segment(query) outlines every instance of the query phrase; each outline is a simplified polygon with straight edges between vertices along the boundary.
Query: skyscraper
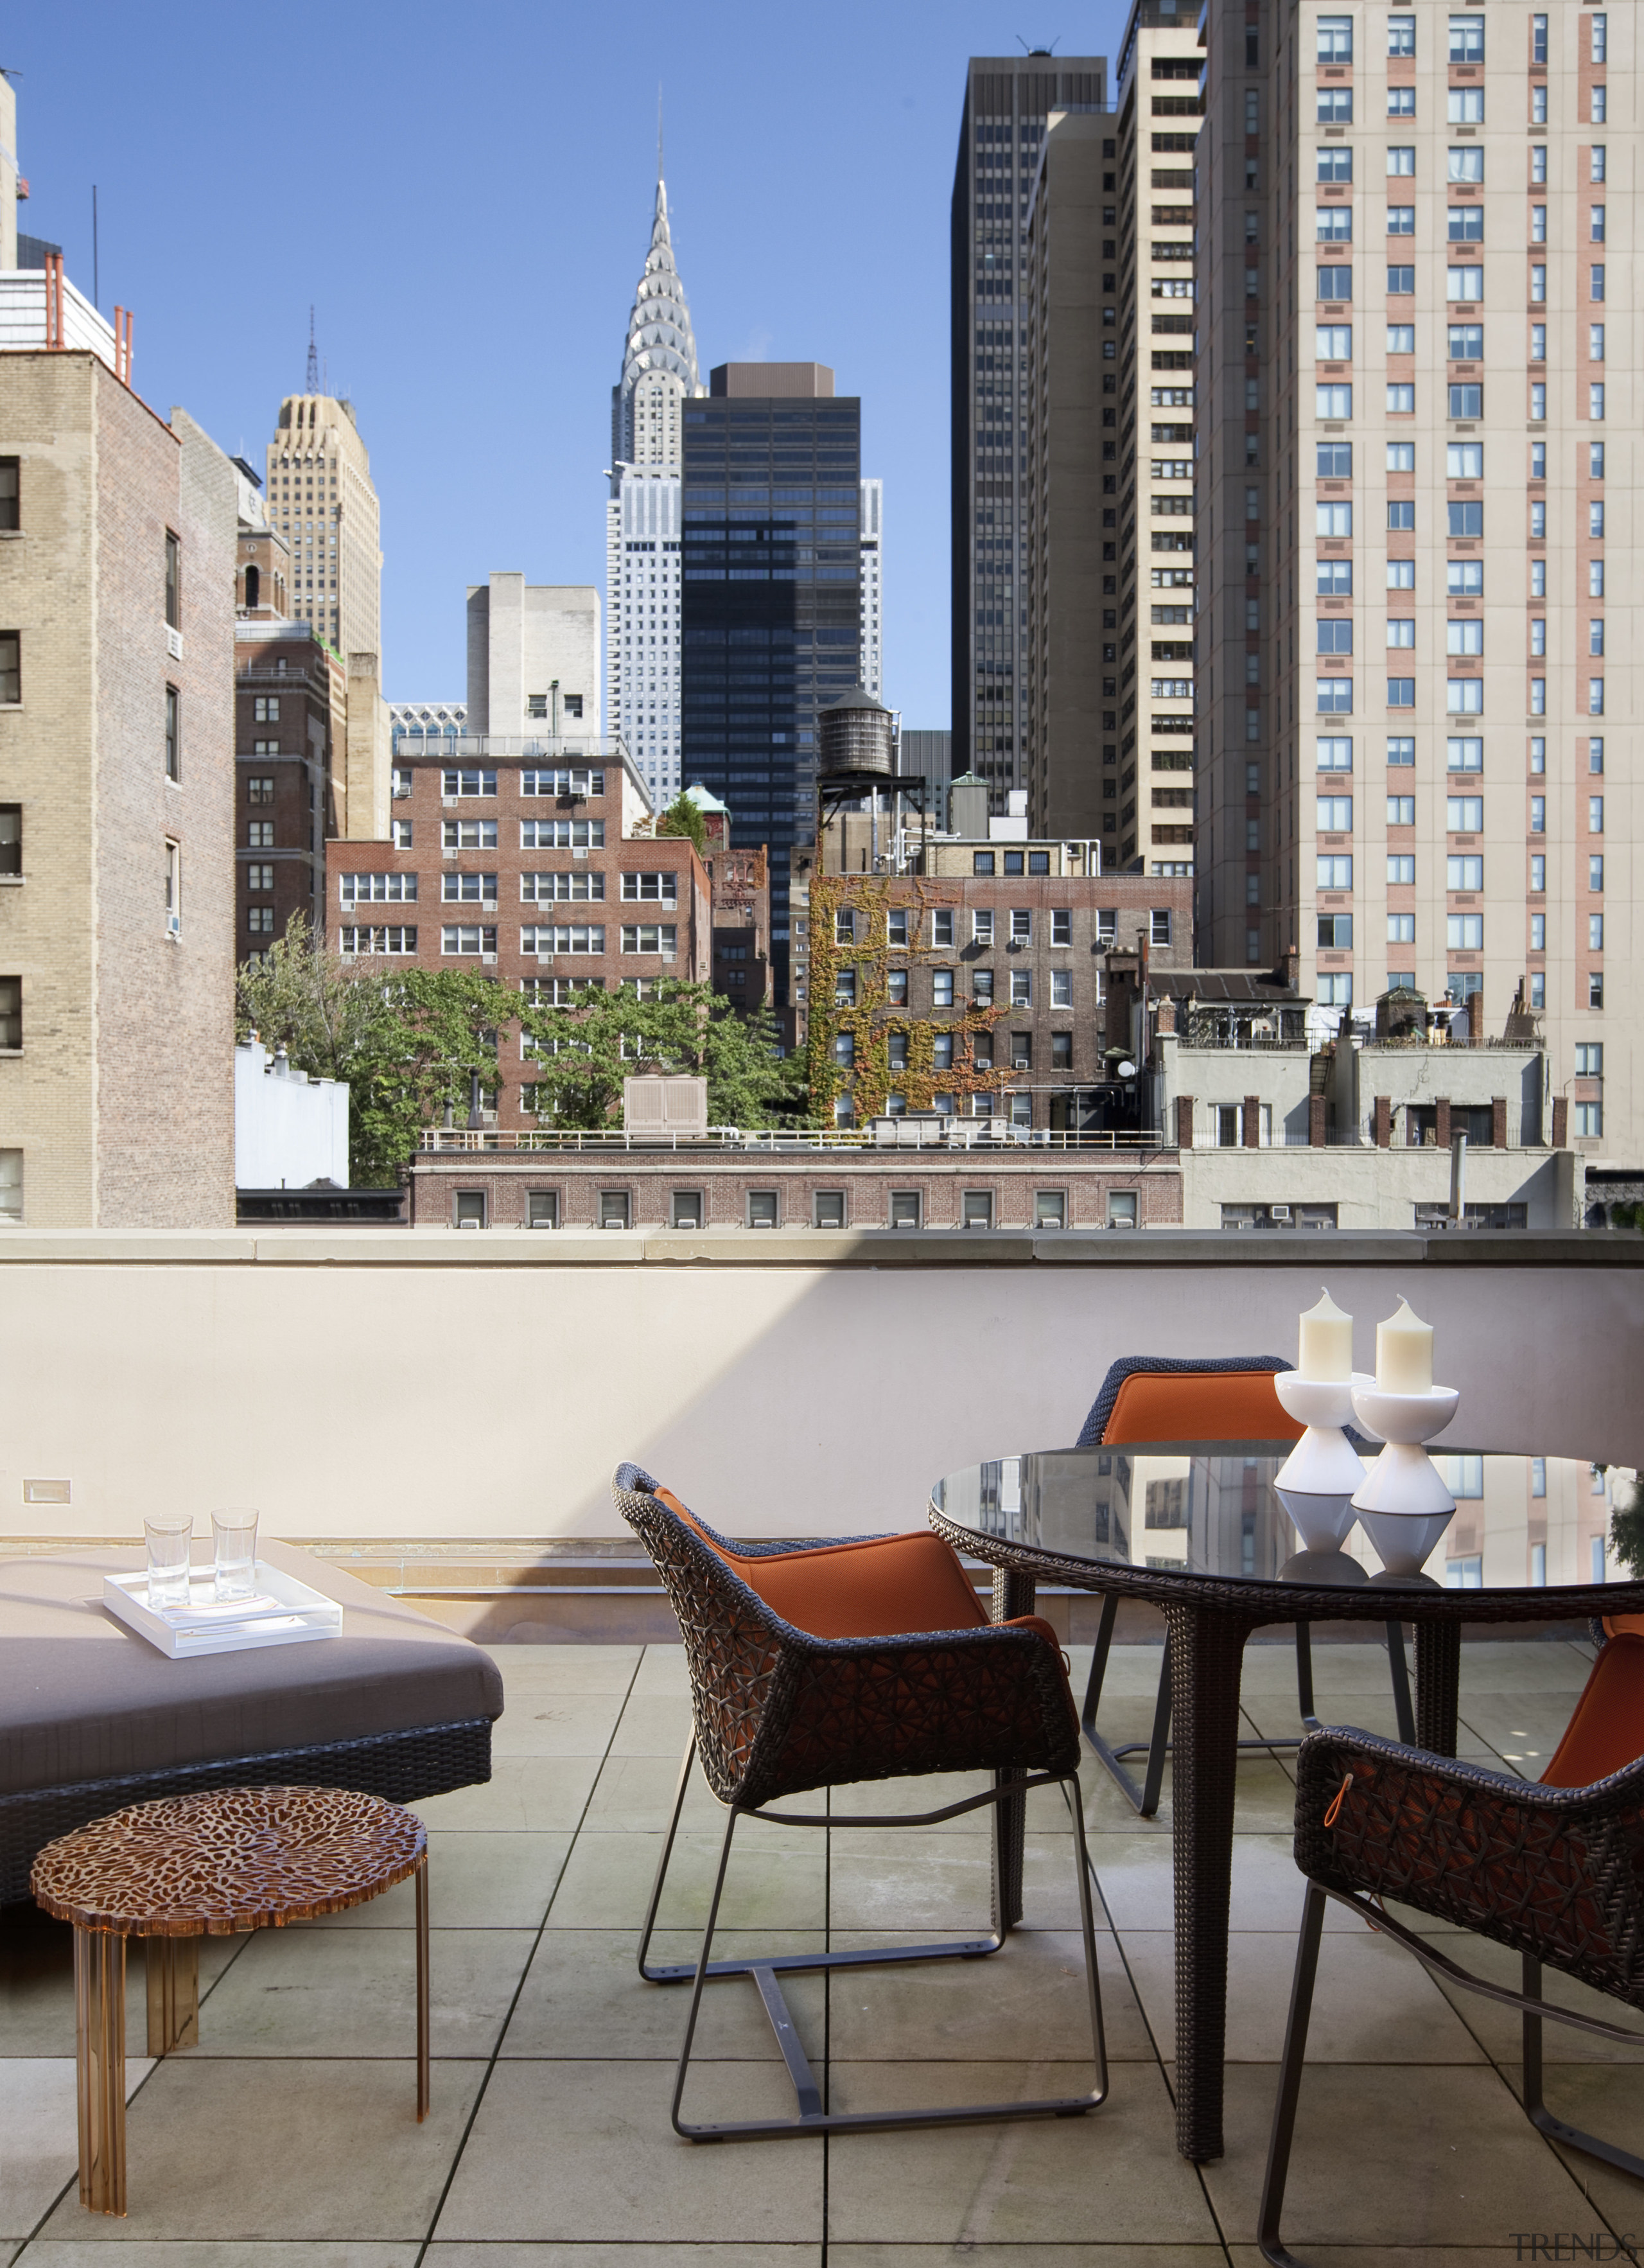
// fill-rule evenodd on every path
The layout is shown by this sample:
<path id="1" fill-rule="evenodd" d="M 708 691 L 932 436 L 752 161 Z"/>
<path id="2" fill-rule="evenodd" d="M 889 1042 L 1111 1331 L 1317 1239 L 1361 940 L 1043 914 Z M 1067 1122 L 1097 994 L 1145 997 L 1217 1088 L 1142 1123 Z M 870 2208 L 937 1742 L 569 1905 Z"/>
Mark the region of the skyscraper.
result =
<path id="1" fill-rule="evenodd" d="M 972 770 L 987 780 L 998 810 L 1008 790 L 1026 784 L 1022 532 L 1025 303 L 1020 292 L 1028 198 L 1049 112 L 1100 108 L 1107 66 L 1101 57 L 1056 58 L 1039 54 L 970 59 L 951 207 L 952 709 L 955 775 Z"/>
<path id="2" fill-rule="evenodd" d="M 283 400 L 275 437 L 266 450 L 268 519 L 287 538 L 291 550 L 290 615 L 307 622 L 338 652 L 380 654 L 381 572 L 380 513 L 367 451 L 358 433 L 353 403 L 312 391 Z"/>
<path id="3" fill-rule="evenodd" d="M 659 172 L 650 244 L 628 320 L 620 379 L 613 390 L 613 462 L 607 517 L 606 657 L 612 727 L 622 736 L 659 807 L 679 792 L 679 656 L 681 403 L 702 394 L 686 291 L 673 261 L 664 185 Z"/>
<path id="4" fill-rule="evenodd" d="M 712 372 L 710 398 L 684 409 L 683 771 L 687 784 L 700 782 L 730 807 L 733 846 L 770 844 L 773 962 L 779 1005 L 789 1004 L 789 884 L 793 844 L 811 838 L 815 787 L 818 708 L 858 682 L 862 664 L 860 401 L 833 395 L 833 372 L 813 363 L 723 364 Z"/>
<path id="5" fill-rule="evenodd" d="M 1631 332 L 1636 283 L 1633 203 L 1625 186 L 1637 94 L 1636 7 L 1597 11 L 1554 0 L 1542 11 L 1293 12 L 1266 1 L 1210 22 L 1200 178 L 1200 724 L 1199 931 L 1205 960 L 1266 965 L 1298 946 L 1303 991 L 1334 1008 L 1365 1011 L 1390 983 L 1474 999 L 1472 1032 L 1499 1032 L 1519 990 L 1545 1020 L 1554 1094 L 1568 1096 L 1573 1139 L 1595 1150 L 1633 1137 L 1639 1059 L 1632 804 L 1638 732 L 1629 687 L 1639 534 L 1621 485 L 1636 454 L 1640 398 L 1628 364 L 1606 348 Z"/>
<path id="6" fill-rule="evenodd" d="M 883 644 L 881 621 L 883 593 L 883 480 L 865 479 L 861 482 L 860 552 L 860 598 L 861 681 L 863 688 L 877 700 L 882 694 Z"/>

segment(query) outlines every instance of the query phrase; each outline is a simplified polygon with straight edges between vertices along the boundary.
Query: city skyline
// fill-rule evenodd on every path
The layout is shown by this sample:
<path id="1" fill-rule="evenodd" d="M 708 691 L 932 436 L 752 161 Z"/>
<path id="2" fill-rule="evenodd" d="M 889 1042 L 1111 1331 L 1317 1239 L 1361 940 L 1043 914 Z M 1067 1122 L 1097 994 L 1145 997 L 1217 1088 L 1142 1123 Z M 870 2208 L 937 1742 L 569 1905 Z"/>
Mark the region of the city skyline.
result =
<path id="1" fill-rule="evenodd" d="M 333 26 L 333 63 L 298 108 L 281 112 L 283 154 L 263 210 L 319 206 L 324 228 L 274 229 L 247 259 L 245 198 L 222 191 L 250 167 L 246 122 L 263 64 L 249 37 L 214 18 L 161 68 L 121 21 L 74 7 L 25 26 L 9 59 L 25 74 L 22 225 L 63 245 L 70 275 L 92 292 L 91 183 L 99 186 L 101 304 L 136 308 L 136 385 L 158 408 L 186 399 L 225 446 L 261 457 L 272 403 L 302 387 L 312 302 L 326 390 L 355 399 L 383 504 L 385 691 L 397 700 L 462 697 L 462 586 L 499 568 L 603 588 L 612 345 L 626 319 L 654 191 L 656 83 L 664 86 L 671 213 L 703 362 L 823 357 L 864 404 L 864 455 L 872 470 L 895 474 L 884 691 L 913 725 L 948 724 L 949 490 L 945 380 L 899 342 L 947 333 L 948 208 L 968 55 L 1011 44 L 1015 29 L 980 5 L 886 19 L 859 7 L 751 39 L 752 11 L 723 10 L 707 41 L 656 7 L 631 19 L 631 99 L 555 106 L 553 166 L 542 165 L 541 89 L 606 79 L 595 28 L 501 11 L 439 67 L 440 131 L 485 158 L 444 171 L 432 196 L 407 195 L 425 167 L 425 57 L 440 46 L 431 10 L 399 16 L 392 42 L 370 8 Z M 450 449 L 428 419 L 436 349 L 460 362 L 465 446 Z M 1086 12 L 1075 44 L 1115 48 L 1125 11 L 1107 5 Z M 147 216 L 165 210 L 189 214 L 188 257 Z M 154 115 L 187 113 L 192 131 L 175 147 L 151 136 Z M 767 101 L 772 70 L 807 96 L 797 115 Z M 805 243 L 815 290 L 793 291 L 792 247 Z M 513 344 L 500 355 L 483 342 L 499 306 Z"/>

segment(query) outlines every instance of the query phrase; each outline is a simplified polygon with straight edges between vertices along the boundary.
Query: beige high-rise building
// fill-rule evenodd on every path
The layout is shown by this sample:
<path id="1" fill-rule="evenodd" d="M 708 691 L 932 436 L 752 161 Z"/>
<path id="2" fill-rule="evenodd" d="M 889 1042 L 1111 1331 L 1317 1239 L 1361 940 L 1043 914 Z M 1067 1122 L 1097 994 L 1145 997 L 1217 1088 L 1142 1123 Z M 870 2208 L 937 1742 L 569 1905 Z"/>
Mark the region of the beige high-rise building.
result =
<path id="1" fill-rule="evenodd" d="M 386 832 L 392 747 L 386 703 L 382 697 L 380 513 L 367 451 L 358 433 L 352 403 L 311 390 L 283 400 L 274 438 L 267 448 L 267 514 L 290 547 L 289 614 L 305 622 L 341 658 L 349 676 L 349 710 L 344 759 L 335 774 L 337 828 L 344 836 L 373 840 Z"/>
<path id="2" fill-rule="evenodd" d="M 1208 18 L 1206 123 L 1200 148 L 1199 916 L 1201 959 L 1264 966 L 1299 946 L 1302 991 L 1332 1009 L 1367 1012 L 1391 982 L 1472 999 L 1473 1033 L 1499 1034 L 1521 985 L 1542 1024 L 1576 1146 L 1631 1153 L 1638 1127 L 1640 1025 L 1633 909 L 1637 721 L 1639 382 L 1635 374 L 1637 8 L 1291 7 L 1253 0 Z"/>
<path id="3" fill-rule="evenodd" d="M 1194 147 L 1200 122 L 1199 53 L 1193 20 L 1168 0 L 1137 0 L 1120 49 L 1113 112 L 1051 114 L 1030 204 L 1026 254 L 1029 476 L 1024 497 L 1028 781 L 1035 830 L 1101 836 L 1105 861 L 1167 876 L 1191 873 L 1193 844 Z"/>

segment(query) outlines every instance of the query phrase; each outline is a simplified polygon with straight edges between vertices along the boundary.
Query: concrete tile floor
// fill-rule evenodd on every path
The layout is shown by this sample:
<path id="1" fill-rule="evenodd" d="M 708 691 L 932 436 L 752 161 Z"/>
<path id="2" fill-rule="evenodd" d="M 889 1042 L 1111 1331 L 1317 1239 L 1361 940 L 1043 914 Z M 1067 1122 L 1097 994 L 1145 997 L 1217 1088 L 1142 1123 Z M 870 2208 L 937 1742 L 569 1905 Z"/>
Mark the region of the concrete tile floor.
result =
<path id="1" fill-rule="evenodd" d="M 1228 2155 L 1195 2170 L 1173 2150 L 1169 1779 L 1159 1820 L 1138 1822 L 1097 1766 L 1086 1764 L 1085 1809 L 1100 1886 L 1099 1962 L 1112 2077 L 1109 2103 L 1086 2119 L 698 2149 L 672 2137 L 667 2114 L 684 1996 L 636 1977 L 635 1940 L 689 1716 L 679 1647 L 500 1648 L 509 1696 L 491 1786 L 429 1802 L 434 1940 L 435 2111 L 420 2130 L 413 2117 L 411 1902 L 405 1889 L 354 1914 L 207 1948 L 200 2051 L 129 2067 L 129 2218 L 93 2222 L 75 2196 L 72 1989 L 67 1933 L 24 1912 L 0 1918 L 0 2268 L 1258 2268 L 1253 2228 L 1301 1892 L 1288 1852 L 1289 1761 L 1253 1756 L 1241 1766 L 1230 1972 Z M 1399 1949 L 1335 1910 L 1324 1950 L 1286 2234 L 1305 2261 L 1371 2268 L 1418 2257 L 1427 2268 L 1531 2255 L 1520 2236 L 1613 2244 L 1644 2226 L 1644 2186 L 1545 2144 L 1518 2109 L 1517 2025 L 1491 2005 L 1439 1987 Z M 790 2003 L 839 2107 L 1076 2091 L 1082 2000 L 1072 1836 L 1053 1790 L 1031 1800 L 1025 1928 L 989 1962 L 794 1979 Z M 743 1829 L 733 1861 L 723 1943 L 783 1950 L 985 1927 L 990 1870 L 987 1831 L 963 1819 L 927 1832 Z M 1556 1642 L 1464 1648 L 1462 1750 L 1533 1775 L 1585 1682 L 1588 1650 Z M 708 1988 L 687 2116 L 781 2114 L 791 2100 L 751 1985 Z M 1644 2059 L 1548 2029 L 1548 2097 L 1566 2117 L 1624 2141 L 1644 2132 Z M 699 1778 L 689 1798 L 657 1954 L 688 1958 L 708 1894 L 720 1815 Z M 1369 1644 L 1316 1650 L 1321 1714 L 1391 1729 L 1384 1654 Z M 1252 1732 L 1294 1729 L 1294 1658 L 1285 1646 L 1251 1651 L 1245 1692 Z M 1148 1730 L 1158 1654 L 1135 1646 L 1116 1652 L 1104 1727 L 1138 1738 Z M 853 1790 L 840 1807 L 871 1813 L 952 1800 L 957 1786 Z M 141 2045 L 141 1958 L 134 1958 L 128 2037 Z M 1474 1965 L 1506 1977 L 1514 1962 L 1479 1948 Z"/>

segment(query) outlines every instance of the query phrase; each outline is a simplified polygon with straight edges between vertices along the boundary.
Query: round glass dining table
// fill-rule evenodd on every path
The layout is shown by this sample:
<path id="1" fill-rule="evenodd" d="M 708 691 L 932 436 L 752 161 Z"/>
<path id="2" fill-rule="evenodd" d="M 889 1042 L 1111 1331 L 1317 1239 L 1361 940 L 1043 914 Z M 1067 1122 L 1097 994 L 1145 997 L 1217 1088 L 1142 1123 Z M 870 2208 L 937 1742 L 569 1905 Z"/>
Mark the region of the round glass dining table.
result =
<path id="1" fill-rule="evenodd" d="M 1594 1467 L 1574 1461 L 1461 1449 L 1434 1454 L 1457 1510 L 1421 1565 L 1391 1549 L 1391 1568 L 1344 1499 L 1289 1498 L 1273 1483 L 1294 1443 L 1158 1441 L 1024 1453 L 950 1473 L 932 1487 L 929 1521 L 961 1554 L 993 1565 L 995 1620 L 1031 1612 L 1039 1584 L 1098 1593 L 1104 1599 L 1083 1721 L 1089 1735 L 1120 1601 L 1141 1598 L 1163 1611 L 1169 1650 L 1175 1924 L 1178 2147 L 1195 2162 L 1222 2155 L 1228 1940 L 1243 1648 L 1252 1630 L 1273 1623 L 1368 1621 L 1386 1626 L 1396 1700 L 1405 1675 L 1402 1624 L 1414 1627 L 1415 1696 L 1400 1707 L 1401 1726 L 1419 1748 L 1455 1756 L 1463 1622 L 1572 1622 L 1644 1611 L 1644 1581 L 1604 1580 L 1593 1562 L 1592 1536 L 1608 1534 L 1607 1503 L 1595 1532 Z M 1020 1918 L 1022 1806 L 997 1806 L 999 1894 L 1006 1926 Z"/>

